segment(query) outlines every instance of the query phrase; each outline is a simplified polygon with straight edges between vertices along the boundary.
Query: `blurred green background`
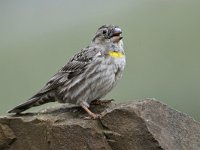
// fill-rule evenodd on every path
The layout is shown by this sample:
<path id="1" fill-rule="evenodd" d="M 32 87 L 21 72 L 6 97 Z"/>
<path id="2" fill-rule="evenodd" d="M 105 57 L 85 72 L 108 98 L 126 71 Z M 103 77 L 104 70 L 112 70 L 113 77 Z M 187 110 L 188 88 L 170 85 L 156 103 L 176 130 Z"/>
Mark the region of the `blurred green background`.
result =
<path id="1" fill-rule="evenodd" d="M 120 1 L 112 0 L 108 1 L 104 0 L 99 1 L 89 0 L 85 1 L 79 0 L 75 1 L 57 0 L 34 0 L 30 1 L 24 0 L 13 1 L 3 0 L 0 3 L 0 105 L 0 114 L 6 114 L 7 110 L 29 98 L 39 90 L 59 68 L 63 66 L 72 55 L 89 44 L 98 27 L 104 24 L 116 24 L 122 27 L 127 58 L 127 64 L 123 78 L 116 88 L 106 98 L 113 98 L 117 101 L 132 101 L 149 97 L 158 99 L 178 110 L 186 113 L 200 121 L 200 8 L 200 0 L 134 0 Z"/>

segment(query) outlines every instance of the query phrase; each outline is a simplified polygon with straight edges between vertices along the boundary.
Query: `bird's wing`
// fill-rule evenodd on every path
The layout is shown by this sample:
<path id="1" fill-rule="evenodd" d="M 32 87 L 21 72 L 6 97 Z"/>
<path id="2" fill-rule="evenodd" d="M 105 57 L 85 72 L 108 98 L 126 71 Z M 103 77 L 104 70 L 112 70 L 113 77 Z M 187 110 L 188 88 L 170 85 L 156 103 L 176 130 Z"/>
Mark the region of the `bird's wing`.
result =
<path id="1" fill-rule="evenodd" d="M 74 56 L 70 61 L 57 72 L 46 84 L 37 94 L 32 97 L 37 97 L 49 92 L 50 91 L 54 90 L 58 87 L 62 85 L 74 77 L 84 72 L 84 71 L 91 62 L 100 54 L 100 50 L 94 47 L 89 47 L 82 49 L 80 52 L 75 55 Z"/>

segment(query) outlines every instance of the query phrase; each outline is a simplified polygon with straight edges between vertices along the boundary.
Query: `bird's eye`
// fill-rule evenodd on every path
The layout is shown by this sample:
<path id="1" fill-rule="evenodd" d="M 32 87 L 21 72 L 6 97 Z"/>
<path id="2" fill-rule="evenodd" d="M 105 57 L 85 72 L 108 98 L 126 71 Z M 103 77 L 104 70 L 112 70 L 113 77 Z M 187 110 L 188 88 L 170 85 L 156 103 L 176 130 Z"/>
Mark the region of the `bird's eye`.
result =
<path id="1" fill-rule="evenodd" d="M 107 30 L 103 30 L 103 34 L 106 34 L 107 32 Z"/>

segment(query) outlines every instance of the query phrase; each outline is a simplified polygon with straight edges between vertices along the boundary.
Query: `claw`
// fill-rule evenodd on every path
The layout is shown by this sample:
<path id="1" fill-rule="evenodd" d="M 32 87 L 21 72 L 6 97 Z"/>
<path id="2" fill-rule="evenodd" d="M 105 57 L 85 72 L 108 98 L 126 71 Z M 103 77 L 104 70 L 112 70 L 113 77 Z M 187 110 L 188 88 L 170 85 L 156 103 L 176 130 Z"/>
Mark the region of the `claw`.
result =
<path id="1" fill-rule="evenodd" d="M 83 119 L 88 120 L 94 120 L 102 118 L 101 117 L 101 115 L 99 114 L 94 114 L 94 116 L 88 116 L 83 118 Z"/>

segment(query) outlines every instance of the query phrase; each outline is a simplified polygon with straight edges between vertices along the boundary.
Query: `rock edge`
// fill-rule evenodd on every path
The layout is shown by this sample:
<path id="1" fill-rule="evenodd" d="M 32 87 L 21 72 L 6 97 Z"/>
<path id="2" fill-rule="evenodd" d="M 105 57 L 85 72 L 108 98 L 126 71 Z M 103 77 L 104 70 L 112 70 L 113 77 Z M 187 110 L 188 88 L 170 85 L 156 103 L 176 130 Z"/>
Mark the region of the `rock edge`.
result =
<path id="1" fill-rule="evenodd" d="M 102 150 L 112 150 L 110 149 L 119 150 L 169 150 L 200 150 L 200 123 L 183 113 L 179 112 L 160 102 L 154 99 L 146 99 L 138 102 L 120 103 L 112 103 L 108 105 L 100 106 L 92 106 L 92 110 L 98 113 L 103 112 L 104 116 L 98 120 L 88 120 L 82 119 L 87 115 L 81 108 L 68 105 L 63 105 L 56 107 L 47 109 L 38 113 L 23 114 L 22 116 L 4 116 L 0 117 L 0 149 L 21 150 L 31 149 L 32 150 Z"/>

